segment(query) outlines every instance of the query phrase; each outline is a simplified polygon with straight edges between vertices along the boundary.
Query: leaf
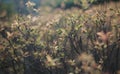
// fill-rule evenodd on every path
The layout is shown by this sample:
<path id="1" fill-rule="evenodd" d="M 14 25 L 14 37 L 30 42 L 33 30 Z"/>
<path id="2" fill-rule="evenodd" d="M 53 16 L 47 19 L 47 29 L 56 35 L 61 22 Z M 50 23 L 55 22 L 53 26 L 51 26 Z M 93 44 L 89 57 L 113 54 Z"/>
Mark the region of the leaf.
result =
<path id="1" fill-rule="evenodd" d="M 47 60 L 51 66 L 55 66 L 56 65 L 54 60 L 53 59 L 50 55 L 48 55 L 46 56 Z"/>
<path id="2" fill-rule="evenodd" d="M 14 34 L 7 31 L 6 34 L 7 34 L 7 38 L 11 38 L 13 35 Z"/>
<path id="3" fill-rule="evenodd" d="M 70 60 L 72 59 L 68 60 L 68 63 L 73 66 L 74 64 L 75 66 L 75 60 Z"/>
<path id="4" fill-rule="evenodd" d="M 100 39 L 104 42 L 106 43 L 111 35 L 111 32 L 108 32 L 106 33 L 102 31 L 101 32 L 97 32 L 98 37 L 99 35 L 99 39 Z"/>
<path id="5" fill-rule="evenodd" d="M 83 25 L 84 24 L 80 24 L 76 26 L 75 25 L 75 30 L 79 30 Z"/>

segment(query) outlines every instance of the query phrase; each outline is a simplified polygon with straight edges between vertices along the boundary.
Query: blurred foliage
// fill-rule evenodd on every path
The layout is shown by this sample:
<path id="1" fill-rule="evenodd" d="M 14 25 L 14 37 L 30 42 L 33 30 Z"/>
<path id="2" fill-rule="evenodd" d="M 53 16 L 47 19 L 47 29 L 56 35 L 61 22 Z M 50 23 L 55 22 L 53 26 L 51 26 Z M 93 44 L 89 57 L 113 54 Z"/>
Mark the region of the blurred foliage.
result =
<path id="1" fill-rule="evenodd" d="M 36 12 L 39 7 L 39 6 L 44 7 L 44 6 L 48 6 L 54 9 L 57 8 L 70 9 L 68 8 L 77 7 L 85 10 L 88 9 L 93 5 L 100 4 L 104 4 L 105 2 L 108 3 L 112 1 L 112 0 L 9 0 L 10 1 L 6 0 L 0 0 L 0 12 L 1 10 L 0 15 L 0 17 L 6 17 L 4 16 L 11 17 L 11 15 L 16 13 L 16 12 L 20 14 L 27 14 L 32 13 L 36 14 Z M 31 9 L 27 7 L 27 3 L 26 5 L 27 1 L 29 5 L 30 3 L 28 2 L 34 3 L 36 4 L 31 8 L 35 10 L 30 11 L 32 10 Z M 118 0 L 113 0 L 114 1 L 120 1 Z"/>
<path id="2" fill-rule="evenodd" d="M 12 16 L 15 12 L 13 1 L 14 0 L 12 0 L 9 2 L 10 1 L 1 0 L 0 3 L 0 18 L 8 18 Z"/>
<path id="3" fill-rule="evenodd" d="M 81 8 L 85 9 L 89 7 L 89 5 L 90 5 L 94 2 L 96 2 L 96 0 L 52 0 L 50 1 L 48 0 L 45 0 L 41 1 L 42 6 L 43 5 L 46 5 L 54 7 L 54 8 L 58 7 L 65 8 L 69 8 L 73 6 L 81 7 Z"/>
<path id="4" fill-rule="evenodd" d="M 97 6 L 94 6 L 89 9 L 84 11 L 79 8 L 75 7 L 70 9 L 62 10 L 64 9 L 56 9 L 52 11 L 50 7 L 45 7 L 37 9 L 38 13 L 37 17 L 32 13 L 25 15 L 18 14 L 14 15 L 14 16 L 13 20 L 9 21 L 0 21 L 0 74 L 86 74 L 84 73 L 91 74 L 100 74 L 104 72 L 113 74 L 120 71 L 119 62 L 120 60 L 114 57 L 119 57 L 119 53 L 118 52 L 120 48 L 119 46 L 120 32 L 120 7 L 119 3 L 115 3 L 111 2 L 110 4 L 105 4 Z M 30 3 L 28 0 L 28 9 L 30 9 L 30 11 L 34 10 L 34 3 L 30 1 Z M 64 1 L 68 6 L 72 4 L 73 0 L 69 0 L 71 1 Z M 52 1 L 59 3 L 57 5 L 63 1 L 61 0 L 51 0 L 51 4 L 52 3 Z M 80 1 L 80 3 L 86 4 L 83 2 L 88 0 L 77 0 L 75 1 Z M 95 2 L 92 0 L 90 0 L 90 3 Z M 114 59 L 114 61 L 111 60 Z M 113 66 L 114 70 L 112 68 Z"/>
<path id="5" fill-rule="evenodd" d="M 120 1 L 118 0 L 50 0 L 52 1 L 46 0 L 41 0 L 41 6 L 50 6 L 54 8 L 59 8 L 57 7 L 66 8 L 64 9 L 74 7 L 79 7 L 83 9 L 88 9 L 91 5 L 98 4 L 104 4 L 106 1 L 108 3 L 112 1 Z"/>

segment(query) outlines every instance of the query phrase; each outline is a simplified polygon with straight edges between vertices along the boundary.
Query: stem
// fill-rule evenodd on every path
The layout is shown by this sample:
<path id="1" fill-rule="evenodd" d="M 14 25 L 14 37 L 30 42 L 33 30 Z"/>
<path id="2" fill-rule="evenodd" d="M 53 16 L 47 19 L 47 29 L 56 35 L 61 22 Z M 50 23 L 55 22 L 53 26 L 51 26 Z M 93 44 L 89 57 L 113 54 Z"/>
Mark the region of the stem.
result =
<path id="1" fill-rule="evenodd" d="M 5 39 L 9 42 L 9 43 L 11 47 L 13 50 L 14 55 L 17 56 L 15 52 L 15 49 L 12 44 L 8 38 Z M 17 74 L 17 71 L 15 67 L 15 62 L 14 61 L 16 60 L 12 59 L 13 70 L 14 70 L 14 74 Z M 12 56 L 10 57 L 12 58 Z"/>

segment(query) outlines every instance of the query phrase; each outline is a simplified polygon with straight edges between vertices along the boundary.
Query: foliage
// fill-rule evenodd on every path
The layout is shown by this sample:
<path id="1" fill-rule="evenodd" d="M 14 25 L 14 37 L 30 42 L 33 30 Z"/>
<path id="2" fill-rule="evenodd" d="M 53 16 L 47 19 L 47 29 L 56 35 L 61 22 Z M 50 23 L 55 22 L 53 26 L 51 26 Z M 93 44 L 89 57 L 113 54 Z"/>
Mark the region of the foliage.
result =
<path id="1" fill-rule="evenodd" d="M 66 8 L 70 8 L 72 6 L 76 6 L 84 8 L 88 8 L 89 4 L 93 4 L 92 3 L 97 1 L 95 0 L 54 0 L 48 1 L 50 0 L 44 0 L 46 1 L 42 1 L 41 4 L 44 5 L 49 5 L 56 8 L 57 7 Z"/>
<path id="2" fill-rule="evenodd" d="M 64 8 L 65 9 L 73 7 L 78 7 L 82 9 L 87 9 L 93 5 L 96 4 L 102 4 L 111 2 L 111 0 L 54 0 L 49 1 L 51 0 L 41 0 L 41 6 L 49 6 L 55 8 Z M 118 1 L 120 0 L 112 0 L 113 1 L 117 2 Z"/>
<path id="3" fill-rule="evenodd" d="M 48 11 L 48 13 L 47 13 L 43 13 L 47 11 L 42 11 L 42 8 L 38 9 L 39 13 L 38 14 L 40 15 L 34 16 L 33 14 L 23 15 L 17 14 L 19 15 L 14 15 L 14 20 L 10 21 L 0 21 L 0 58 L 0 74 L 54 74 L 84 74 L 82 73 L 98 74 L 109 71 L 110 73 L 111 67 L 109 70 L 108 66 L 109 61 L 108 60 L 106 64 L 106 59 L 110 60 L 112 59 L 116 60 L 115 55 L 111 58 L 106 54 L 110 54 L 113 50 L 112 48 L 114 47 L 119 50 L 119 41 L 118 41 L 120 37 L 120 24 L 119 20 L 120 12 L 119 6 L 115 6 L 117 5 L 113 3 L 107 6 L 111 8 L 108 8 L 104 9 L 106 5 L 99 6 L 93 7 L 91 9 L 84 11 L 78 8 L 66 9 L 68 10 L 57 9 L 52 11 Z M 118 65 L 118 69 L 115 69 L 112 73 L 112 74 L 120 70 Z M 110 65 L 117 65 L 115 64 L 111 64 L 110 62 Z M 113 52 L 116 53 L 117 49 Z M 104 68 L 108 68 L 108 69 L 104 69 Z M 43 10 L 45 10 L 44 7 Z M 102 65 L 105 64 L 104 66 Z"/>
<path id="4" fill-rule="evenodd" d="M 4 1 L 0 1 L 0 18 L 8 18 L 12 16 L 15 12 L 14 6 L 11 0 L 11 2 Z"/>

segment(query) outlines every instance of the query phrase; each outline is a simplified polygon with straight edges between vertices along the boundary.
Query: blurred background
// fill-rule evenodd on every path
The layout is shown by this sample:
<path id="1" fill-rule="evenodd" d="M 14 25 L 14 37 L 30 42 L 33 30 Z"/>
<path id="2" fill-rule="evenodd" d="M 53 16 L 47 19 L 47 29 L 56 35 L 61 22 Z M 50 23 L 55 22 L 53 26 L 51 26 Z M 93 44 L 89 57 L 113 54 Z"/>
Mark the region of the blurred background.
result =
<path id="1" fill-rule="evenodd" d="M 92 5 L 103 4 L 106 2 L 107 3 L 112 2 L 110 1 L 115 1 L 116 2 L 120 0 L 1 0 L 0 1 L 0 6 L 1 16 L 3 16 L 6 14 L 4 13 L 8 13 L 5 15 L 9 16 L 13 13 L 17 12 L 18 13 L 27 14 L 28 13 L 28 9 L 26 3 L 29 1 L 33 2 L 34 3 L 36 4 L 32 7 L 36 8 L 43 7 L 47 6 L 53 8 L 53 9 L 60 8 L 67 9 L 73 7 L 77 7 L 83 9 L 87 9 L 91 7 Z M 2 15 L 3 12 L 4 15 Z"/>

